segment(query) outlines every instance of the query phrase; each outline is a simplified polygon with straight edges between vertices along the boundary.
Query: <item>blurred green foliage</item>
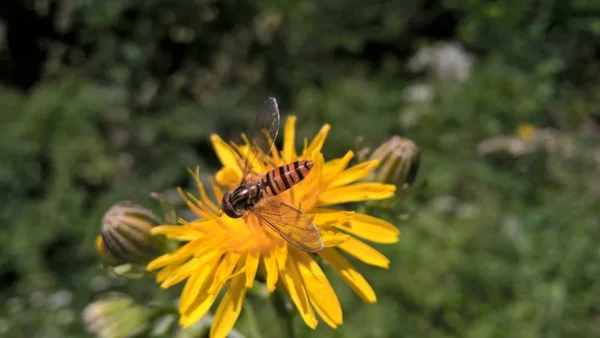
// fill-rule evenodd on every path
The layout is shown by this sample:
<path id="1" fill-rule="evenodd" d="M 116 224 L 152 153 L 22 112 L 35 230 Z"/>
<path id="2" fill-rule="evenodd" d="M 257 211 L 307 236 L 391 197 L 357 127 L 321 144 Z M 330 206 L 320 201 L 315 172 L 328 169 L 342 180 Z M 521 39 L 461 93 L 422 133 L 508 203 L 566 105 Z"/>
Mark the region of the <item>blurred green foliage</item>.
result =
<path id="1" fill-rule="evenodd" d="M 415 140 L 422 149 L 420 180 L 428 179 L 427 190 L 381 214 L 402 229 L 400 244 L 377 247 L 393 260 L 389 271 L 358 265 L 379 296 L 376 305 L 364 305 L 334 273 L 329 275 L 343 305 L 345 324 L 333 331 L 322 322 L 314 333 L 295 318 L 293 327 L 298 336 L 342 337 L 592 337 L 600 335 L 600 139 L 599 110 L 600 0 L 487 1 L 361 1 L 351 0 L 247 1 L 219 0 L 185 1 L 130 1 L 4 0 L 0 6 L 0 222 L 0 334 L 9 337 L 84 337 L 80 311 L 102 290 L 128 291 L 139 300 L 171 300 L 178 290 L 161 291 L 152 281 L 129 283 L 104 277 L 93 245 L 104 212 L 115 202 L 132 199 L 158 210 L 148 193 L 155 191 L 170 194 L 172 187 L 190 184 L 185 168 L 199 165 L 207 175 L 219 166 L 208 139 L 212 132 L 231 140 L 248 130 L 258 105 L 269 95 L 277 96 L 283 114 L 297 114 L 299 138 L 313 135 L 324 122 L 333 126 L 324 151 L 329 158 L 365 146 L 374 147 L 396 133 Z M 515 130 L 527 122 L 554 135 L 533 150 L 516 155 L 509 150 L 483 155 L 477 150 L 482 141 L 505 134 L 518 140 Z M 256 322 L 264 338 L 286 334 L 286 324 L 268 302 L 251 299 Z M 236 327 L 244 334 L 257 331 L 245 314 Z M 412 211 L 409 221 L 399 218 L 407 209 Z"/>

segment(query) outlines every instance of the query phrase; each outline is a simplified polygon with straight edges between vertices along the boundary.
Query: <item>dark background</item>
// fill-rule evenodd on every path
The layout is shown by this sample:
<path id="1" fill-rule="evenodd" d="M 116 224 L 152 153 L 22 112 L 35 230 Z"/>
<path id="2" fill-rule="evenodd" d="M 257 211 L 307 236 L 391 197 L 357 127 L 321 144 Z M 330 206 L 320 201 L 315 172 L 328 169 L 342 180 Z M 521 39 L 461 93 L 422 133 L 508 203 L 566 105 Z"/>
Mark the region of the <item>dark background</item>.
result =
<path id="1" fill-rule="evenodd" d="M 413 139 L 423 148 L 419 180 L 429 180 L 428 190 L 398 205 L 392 215 L 413 211 L 409 220 L 390 218 L 402 231 L 400 244 L 377 247 L 393 261 L 389 271 L 358 265 L 377 293 L 379 303 L 365 306 L 333 273 L 331 278 L 344 308 L 344 325 L 334 331 L 321 322 L 315 333 L 296 320 L 297 336 L 382 337 L 590 337 L 600 335 L 600 188 L 599 103 L 600 1 L 455 1 L 449 0 L 373 1 L 341 0 L 253 1 L 215 0 L 0 1 L 0 334 L 9 337 L 85 337 L 80 318 L 81 309 L 103 290 L 129 291 L 139 299 L 172 298 L 178 290 L 160 291 L 151 280 L 125 283 L 104 278 L 93 246 L 103 213 L 116 201 L 131 199 L 157 210 L 148 194 L 156 190 L 171 196 L 173 187 L 190 185 L 186 168 L 199 165 L 204 173 L 214 172 L 219 166 L 208 139 L 211 132 L 230 140 L 247 131 L 260 104 L 269 95 L 277 96 L 283 115 L 298 115 L 298 139 L 313 136 L 324 122 L 333 126 L 324 150 L 327 159 L 364 146 L 374 147 L 395 134 Z M 264 336 L 275 337 L 287 332 L 266 302 L 256 317 Z M 482 156 L 483 142 L 492 138 L 496 152 Z M 356 146 L 357 135 L 363 136 L 364 145 Z"/>

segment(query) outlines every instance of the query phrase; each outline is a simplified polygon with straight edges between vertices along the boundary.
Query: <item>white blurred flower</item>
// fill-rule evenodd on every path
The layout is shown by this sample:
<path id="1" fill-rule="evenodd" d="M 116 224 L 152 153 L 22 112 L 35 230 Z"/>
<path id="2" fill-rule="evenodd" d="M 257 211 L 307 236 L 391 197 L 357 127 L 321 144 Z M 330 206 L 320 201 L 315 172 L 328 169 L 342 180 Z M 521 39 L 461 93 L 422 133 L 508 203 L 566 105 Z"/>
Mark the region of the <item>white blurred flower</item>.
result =
<path id="1" fill-rule="evenodd" d="M 568 159 L 576 155 L 577 148 L 573 140 L 567 135 L 551 128 L 537 128 L 531 125 L 525 124 L 518 128 L 516 136 L 503 135 L 491 137 L 480 142 L 477 148 L 478 153 L 482 155 L 488 155 L 493 153 L 504 152 L 514 157 L 518 157 L 531 154 L 537 151 L 541 151 Z"/>
<path id="2" fill-rule="evenodd" d="M 503 233 L 508 237 L 516 241 L 521 239 L 523 235 L 522 230 L 522 223 L 520 219 L 517 215 L 513 214 L 509 214 L 504 217 L 501 224 Z"/>
<path id="3" fill-rule="evenodd" d="M 459 81 L 464 81 L 470 76 L 473 60 L 473 56 L 464 49 L 462 45 L 457 42 L 438 42 L 433 45 L 420 49 L 409 61 L 408 67 L 411 71 L 416 72 L 427 70 L 432 70 L 436 77 L 442 80 Z"/>
<path id="4" fill-rule="evenodd" d="M 60 325 L 67 325 L 72 324 L 76 317 L 74 312 L 72 309 L 64 308 L 59 310 L 58 310 L 56 314 L 56 322 Z"/>
<path id="5" fill-rule="evenodd" d="M 430 203 L 430 207 L 434 212 L 442 214 L 448 214 L 454 212 L 459 204 L 459 202 L 457 198 L 453 196 L 449 195 L 442 195 L 434 198 Z"/>
<path id="6" fill-rule="evenodd" d="M 404 93 L 407 100 L 410 102 L 426 103 L 431 102 L 434 97 L 434 90 L 431 85 L 423 84 L 416 84 L 406 88 Z"/>
<path id="7" fill-rule="evenodd" d="M 281 12 L 277 10 L 270 10 L 262 13 L 256 17 L 254 24 L 254 31 L 257 39 L 260 43 L 265 44 L 270 43 L 274 36 L 277 31 L 281 27 L 283 20 L 283 16 Z"/>
<path id="8" fill-rule="evenodd" d="M 10 313 L 14 313 L 12 314 L 22 311 L 25 307 L 25 301 L 20 297 L 15 297 L 8 299 L 6 302 L 6 306 L 9 312 Z"/>
<path id="9" fill-rule="evenodd" d="M 535 150 L 534 144 L 530 141 L 517 138 L 518 137 L 504 136 L 496 136 L 484 140 L 479 143 L 477 147 L 477 152 L 481 155 L 486 155 L 503 152 L 507 153 L 515 157 L 518 157 L 530 154 Z"/>
<path id="10" fill-rule="evenodd" d="M 68 305 L 72 302 L 73 298 L 73 293 L 67 290 L 59 290 L 50 296 L 47 303 L 48 307 L 54 310 L 64 307 Z"/>
<path id="11" fill-rule="evenodd" d="M 423 114 L 421 110 L 416 109 L 413 107 L 409 107 L 402 110 L 398 118 L 400 124 L 405 128 L 411 128 L 415 127 L 418 123 L 420 118 Z"/>
<path id="12" fill-rule="evenodd" d="M 99 276 L 94 276 L 90 281 L 89 287 L 91 291 L 98 292 L 104 291 L 107 289 L 111 286 L 111 281 L 108 277 L 101 275 L 97 275 Z"/>
<path id="13" fill-rule="evenodd" d="M 179 43 L 183 43 L 188 44 L 194 41 L 196 36 L 195 32 L 192 28 L 185 26 L 181 25 L 177 25 L 170 28 L 170 36 L 171 40 Z"/>
<path id="14" fill-rule="evenodd" d="M 30 296 L 30 303 L 35 307 L 40 307 L 44 305 L 45 305 L 47 298 L 46 294 L 44 292 L 40 291 L 34 291 Z"/>
<path id="15" fill-rule="evenodd" d="M 480 210 L 477 205 L 473 204 L 465 203 L 461 203 L 457 206 L 456 213 L 456 217 L 460 219 L 471 219 L 477 216 L 478 215 Z"/>
<path id="16" fill-rule="evenodd" d="M 3 334 L 9 331 L 11 324 L 10 320 L 6 319 L 7 318 L 0 317 L 0 334 Z"/>

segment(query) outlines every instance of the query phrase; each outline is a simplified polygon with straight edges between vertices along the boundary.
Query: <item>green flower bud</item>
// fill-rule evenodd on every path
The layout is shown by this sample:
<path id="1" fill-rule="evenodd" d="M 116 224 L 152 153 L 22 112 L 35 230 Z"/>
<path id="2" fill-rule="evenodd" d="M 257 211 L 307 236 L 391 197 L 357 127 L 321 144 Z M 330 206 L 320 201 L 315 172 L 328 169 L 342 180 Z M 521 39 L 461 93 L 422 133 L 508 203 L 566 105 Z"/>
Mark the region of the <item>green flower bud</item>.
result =
<path id="1" fill-rule="evenodd" d="M 115 264 L 119 262 L 120 260 L 112 255 L 111 253 L 106 246 L 103 240 L 101 235 L 98 235 L 96 238 L 95 244 L 97 252 L 101 255 L 105 262 L 109 263 L 110 264 Z"/>
<path id="2" fill-rule="evenodd" d="M 86 330 L 98 337 L 107 338 L 132 337 L 141 334 L 149 327 L 150 313 L 149 309 L 135 303 L 135 302 L 129 295 L 118 293 L 109 293 L 100 297 L 96 300 L 86 306 L 82 313 L 82 317 Z"/>
<path id="3" fill-rule="evenodd" d="M 151 228 L 161 224 L 160 218 L 149 210 L 130 201 L 126 201 L 115 204 L 105 214 L 102 221 L 101 234 L 102 241 L 97 241 L 96 246 L 99 253 L 104 257 L 109 259 L 114 258 L 121 262 L 128 263 L 145 264 L 164 252 L 164 246 L 165 242 L 164 238 L 153 236 L 150 232 Z"/>
<path id="4" fill-rule="evenodd" d="M 414 142 L 408 139 L 397 136 L 393 136 L 390 140 L 386 141 L 371 153 L 368 160 L 377 160 L 381 163 L 374 173 L 373 179 L 382 182 L 393 184 L 400 188 L 407 188 L 415 181 L 420 163 L 420 150 Z"/>

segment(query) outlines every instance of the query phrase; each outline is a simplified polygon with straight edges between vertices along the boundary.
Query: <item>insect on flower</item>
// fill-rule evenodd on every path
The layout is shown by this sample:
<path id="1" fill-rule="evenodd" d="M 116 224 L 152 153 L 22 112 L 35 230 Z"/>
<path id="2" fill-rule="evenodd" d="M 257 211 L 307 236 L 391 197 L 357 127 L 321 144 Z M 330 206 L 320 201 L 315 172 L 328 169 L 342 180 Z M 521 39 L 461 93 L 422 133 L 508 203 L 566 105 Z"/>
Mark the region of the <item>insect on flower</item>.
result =
<path id="1" fill-rule="evenodd" d="M 321 251 L 324 246 L 323 240 L 319 231 L 311 218 L 298 208 L 275 197 L 302 181 L 309 173 L 314 164 L 312 160 L 300 160 L 275 168 L 264 174 L 256 173 L 254 169 L 256 162 L 269 155 L 278 134 L 280 119 L 279 109 L 275 98 L 271 97 L 264 102 L 256 117 L 249 139 L 250 147 L 244 163 L 242 181 L 238 187 L 232 191 L 225 193 L 222 200 L 222 211 L 231 218 L 241 218 L 249 212 L 255 215 L 262 224 L 266 225 L 294 246 L 304 251 L 312 253 Z"/>

